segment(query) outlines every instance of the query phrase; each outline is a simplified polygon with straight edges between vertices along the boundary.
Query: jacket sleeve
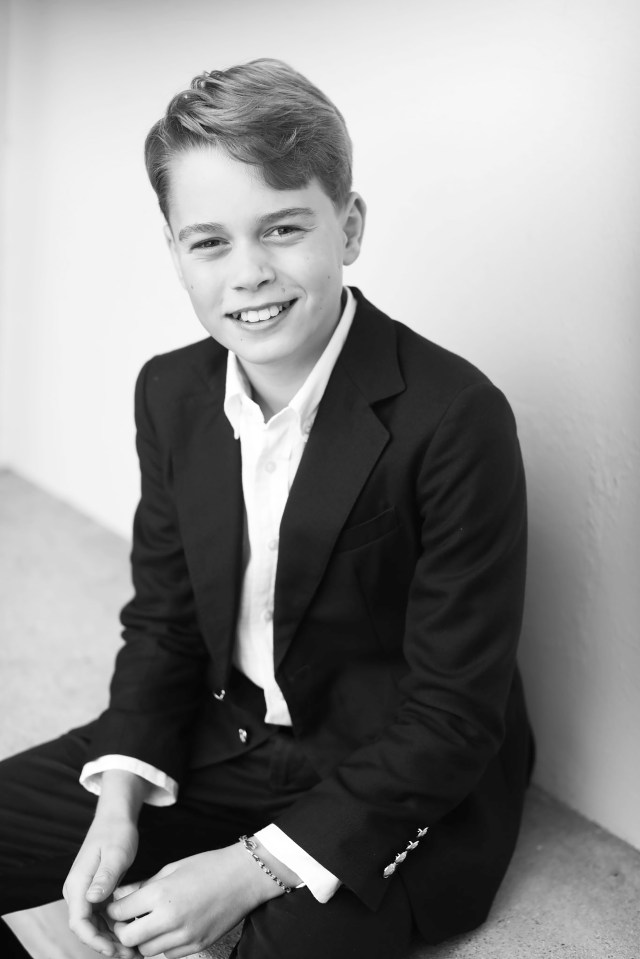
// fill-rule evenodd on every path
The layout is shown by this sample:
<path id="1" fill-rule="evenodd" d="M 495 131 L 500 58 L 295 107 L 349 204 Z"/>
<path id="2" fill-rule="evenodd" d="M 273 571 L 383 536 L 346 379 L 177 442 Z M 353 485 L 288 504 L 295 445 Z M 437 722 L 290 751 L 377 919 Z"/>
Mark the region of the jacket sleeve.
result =
<path id="1" fill-rule="evenodd" d="M 136 441 L 141 473 L 141 496 L 134 520 L 132 556 L 133 598 L 121 611 L 124 645 L 119 652 L 111 685 L 109 707 L 98 720 L 88 759 L 107 754 L 129 755 L 160 769 L 175 780 L 180 780 L 188 757 L 190 732 L 201 698 L 207 653 L 198 625 L 194 600 L 174 506 L 170 493 L 170 463 L 162 460 L 146 398 L 150 362 L 141 370 L 135 390 Z"/>
<path id="2" fill-rule="evenodd" d="M 448 407 L 426 448 L 416 480 L 415 495 L 421 522 L 421 547 L 410 588 L 402 646 L 406 669 L 401 685 L 402 700 L 392 723 L 375 739 L 350 754 L 333 772 L 276 820 L 279 827 L 347 885 L 371 908 L 376 908 L 387 888 L 383 869 L 419 837 L 417 832 L 436 823 L 472 792 L 503 741 L 506 704 L 514 675 L 516 647 L 521 623 L 526 555 L 526 510 L 524 476 L 513 417 L 504 396 L 487 381 L 463 389 Z"/>

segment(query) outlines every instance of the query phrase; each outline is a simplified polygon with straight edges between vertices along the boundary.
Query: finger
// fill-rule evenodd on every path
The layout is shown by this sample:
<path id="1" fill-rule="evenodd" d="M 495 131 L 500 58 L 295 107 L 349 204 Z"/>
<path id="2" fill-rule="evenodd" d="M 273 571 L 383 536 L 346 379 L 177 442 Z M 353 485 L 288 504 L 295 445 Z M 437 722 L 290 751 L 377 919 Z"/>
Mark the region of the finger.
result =
<path id="1" fill-rule="evenodd" d="M 97 952 L 105 956 L 120 959 L 136 959 L 136 951 L 126 947 L 115 940 L 102 916 L 93 912 L 90 905 L 85 902 L 86 914 L 80 911 L 76 914 L 69 913 L 69 927 L 79 940 Z"/>
<path id="2" fill-rule="evenodd" d="M 121 898 L 115 899 L 104 907 L 105 914 L 113 921 L 126 922 L 139 918 L 149 913 L 152 908 L 152 903 L 149 891 L 146 886 L 142 886 L 139 889 Z"/>
<path id="3" fill-rule="evenodd" d="M 68 905 L 69 927 L 79 940 L 103 955 L 110 957 L 120 956 L 119 947 L 105 928 L 98 915 L 94 913 L 93 906 L 87 898 L 87 890 L 93 881 L 96 873 L 101 867 L 99 854 L 92 854 L 85 857 L 79 855 L 64 885 L 63 893 Z M 122 955 L 119 959 L 132 959 L 134 954 L 130 952 L 126 955 Z"/>
<path id="4" fill-rule="evenodd" d="M 113 900 L 119 900 L 137 891 L 145 885 L 147 881 L 140 881 L 130 884 L 116 887 L 113 891 Z"/>
<path id="5" fill-rule="evenodd" d="M 170 864 L 148 879 L 114 888 L 112 902 L 107 905 L 106 911 L 111 919 L 127 921 L 149 913 L 156 898 L 152 896 L 154 884 L 174 872 L 176 867 L 174 864 Z"/>
<path id="6" fill-rule="evenodd" d="M 131 948 L 137 947 L 139 949 L 142 944 L 171 934 L 170 930 L 161 927 L 156 919 L 150 914 L 128 922 L 114 922 L 113 927 L 113 932 L 119 942 Z M 158 951 L 147 953 L 149 955 L 156 955 Z"/>
<path id="7" fill-rule="evenodd" d="M 86 898 L 85 891 L 93 876 L 93 870 L 85 871 L 79 868 L 68 880 L 65 884 L 64 892 L 68 907 L 68 925 L 72 932 L 84 943 L 96 951 L 106 956 L 115 956 L 115 951 L 113 943 L 110 937 L 103 934 L 99 931 L 97 919 L 94 915 L 92 907 Z"/>
<path id="8" fill-rule="evenodd" d="M 115 957 L 117 954 L 117 948 L 111 936 L 102 932 L 98 931 L 93 919 L 81 918 L 77 917 L 69 920 L 69 927 L 79 940 L 95 951 L 107 957 Z"/>
<path id="9" fill-rule="evenodd" d="M 183 957 L 191 957 L 199 954 L 205 947 L 199 943 L 190 941 L 186 932 L 173 930 L 157 936 L 139 944 L 137 949 L 141 957 L 154 957 L 158 956 L 167 957 L 172 956 L 176 959 Z"/>
<path id="10" fill-rule="evenodd" d="M 114 959 L 138 959 L 139 955 L 138 950 L 124 945 L 119 942 L 113 933 L 111 928 L 105 916 L 96 914 L 96 921 L 99 932 L 104 933 L 106 938 L 113 944 L 114 950 Z"/>
<path id="11" fill-rule="evenodd" d="M 201 952 L 201 948 L 196 943 L 192 944 L 180 940 L 180 937 L 175 933 L 162 936 L 141 944 L 139 947 L 140 954 L 145 957 L 153 957 L 161 955 L 167 959 L 172 956 L 175 959 L 182 959 L 182 957 L 190 957 Z"/>

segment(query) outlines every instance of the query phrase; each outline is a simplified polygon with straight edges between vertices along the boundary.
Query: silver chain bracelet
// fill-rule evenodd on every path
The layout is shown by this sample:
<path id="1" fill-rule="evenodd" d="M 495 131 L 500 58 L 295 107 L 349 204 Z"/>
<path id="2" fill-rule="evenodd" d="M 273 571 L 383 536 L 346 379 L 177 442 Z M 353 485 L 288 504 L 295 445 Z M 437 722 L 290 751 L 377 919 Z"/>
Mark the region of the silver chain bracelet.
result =
<path id="1" fill-rule="evenodd" d="M 256 853 L 257 845 L 256 840 L 243 834 L 238 840 L 250 854 L 254 860 L 259 866 L 286 894 L 290 893 L 292 889 L 280 880 L 259 857 Z"/>

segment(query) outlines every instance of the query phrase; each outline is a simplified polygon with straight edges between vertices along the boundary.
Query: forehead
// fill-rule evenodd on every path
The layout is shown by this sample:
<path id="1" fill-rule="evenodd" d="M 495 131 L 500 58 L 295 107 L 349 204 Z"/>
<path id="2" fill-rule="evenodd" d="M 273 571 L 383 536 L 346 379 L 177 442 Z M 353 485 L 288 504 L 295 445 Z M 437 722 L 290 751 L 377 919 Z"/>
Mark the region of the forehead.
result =
<path id="1" fill-rule="evenodd" d="M 259 168 L 234 159 L 223 151 L 215 148 L 201 147 L 190 149 L 175 155 L 169 162 L 169 216 L 173 230 L 179 230 L 189 223 L 204 219 L 212 219 L 230 226 L 257 220 L 278 209 L 301 207 L 310 208 L 317 216 L 324 217 L 337 215 L 332 202 L 315 178 L 303 187 L 285 190 L 275 189 L 266 183 Z"/>

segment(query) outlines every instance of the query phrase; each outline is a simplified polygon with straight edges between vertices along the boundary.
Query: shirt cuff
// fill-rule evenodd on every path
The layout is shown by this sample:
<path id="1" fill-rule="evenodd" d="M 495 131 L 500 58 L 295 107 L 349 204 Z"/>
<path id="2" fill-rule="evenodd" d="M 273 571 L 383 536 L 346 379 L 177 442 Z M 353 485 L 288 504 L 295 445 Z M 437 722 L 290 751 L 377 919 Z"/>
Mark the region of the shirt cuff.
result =
<path id="1" fill-rule="evenodd" d="M 325 903 L 329 901 L 341 885 L 341 881 L 314 859 L 292 840 L 278 827 L 274 824 L 270 824 L 254 834 L 269 852 L 297 874 L 318 902 Z"/>
<path id="2" fill-rule="evenodd" d="M 79 781 L 82 786 L 90 792 L 100 796 L 102 772 L 114 769 L 127 771 L 135 774 L 149 783 L 152 787 L 145 799 L 145 803 L 154 806 L 167 806 L 175 803 L 178 795 L 178 783 L 159 769 L 149 764 L 129 756 L 115 754 L 102 756 L 95 760 L 85 764 L 81 772 Z"/>

